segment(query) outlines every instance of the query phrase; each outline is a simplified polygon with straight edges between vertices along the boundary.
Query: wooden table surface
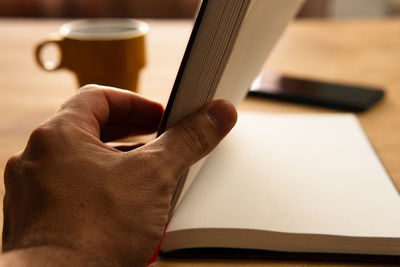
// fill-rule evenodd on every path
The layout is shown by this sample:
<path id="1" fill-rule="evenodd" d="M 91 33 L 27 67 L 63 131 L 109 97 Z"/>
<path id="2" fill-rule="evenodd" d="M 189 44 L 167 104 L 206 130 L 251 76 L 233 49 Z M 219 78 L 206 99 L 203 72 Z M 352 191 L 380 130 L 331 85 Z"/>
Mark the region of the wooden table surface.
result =
<path id="1" fill-rule="evenodd" d="M 359 120 L 393 180 L 400 187 L 400 19 L 387 19 L 388 20 L 342 21 L 298 21 L 291 24 L 266 64 L 264 68 L 299 76 L 351 83 L 382 86 L 386 91 L 385 99 L 368 112 L 358 115 Z M 60 71 L 51 73 L 40 70 L 35 64 L 33 56 L 34 45 L 44 38 L 47 33 L 55 32 L 65 20 L 15 20 L 0 19 L 0 170 L 4 169 L 7 159 L 15 152 L 23 149 L 30 133 L 37 125 L 57 110 L 61 103 L 74 94 L 76 87 L 75 77 L 68 71 Z M 191 21 L 153 21 L 148 21 L 151 28 L 148 40 L 149 63 L 141 76 L 140 90 L 143 95 L 166 104 L 192 25 Z M 300 262 L 282 259 L 278 260 L 231 260 L 227 259 L 214 260 L 208 259 L 196 260 L 184 259 L 178 260 L 160 259 L 159 267 L 176 266 L 365 266 L 365 263 L 327 262 L 304 260 Z M 278 113 L 317 113 L 338 112 L 333 110 L 262 100 L 247 100 L 240 106 L 241 110 L 260 111 Z"/>

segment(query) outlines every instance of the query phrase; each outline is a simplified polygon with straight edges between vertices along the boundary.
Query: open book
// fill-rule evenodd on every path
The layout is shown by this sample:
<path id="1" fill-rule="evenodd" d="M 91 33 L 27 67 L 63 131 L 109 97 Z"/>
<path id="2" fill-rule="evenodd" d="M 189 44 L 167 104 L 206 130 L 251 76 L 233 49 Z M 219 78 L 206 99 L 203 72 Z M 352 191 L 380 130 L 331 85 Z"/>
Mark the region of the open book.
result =
<path id="1" fill-rule="evenodd" d="M 206 159 L 191 168 L 188 175 L 180 180 L 173 201 L 173 215 L 169 224 L 161 250 L 165 252 L 186 248 L 216 247 L 261 249 L 298 252 L 325 252 L 400 255 L 400 195 L 379 160 L 354 116 L 350 115 L 275 115 L 242 113 L 234 130 Z M 237 105 L 242 101 L 274 44 L 300 5 L 303 0 L 203 0 L 202 4 L 163 119 L 160 133 L 185 116 L 215 98 L 224 98 Z"/>
<path id="2" fill-rule="evenodd" d="M 161 249 L 165 252 L 179 249 L 213 247 L 258 249 L 293 252 L 313 252 L 400 255 L 400 195 L 378 158 L 354 115 L 346 114 L 324 115 L 271 115 L 260 113 L 239 113 L 238 123 L 233 130 L 210 155 L 177 206 L 169 224 Z"/>

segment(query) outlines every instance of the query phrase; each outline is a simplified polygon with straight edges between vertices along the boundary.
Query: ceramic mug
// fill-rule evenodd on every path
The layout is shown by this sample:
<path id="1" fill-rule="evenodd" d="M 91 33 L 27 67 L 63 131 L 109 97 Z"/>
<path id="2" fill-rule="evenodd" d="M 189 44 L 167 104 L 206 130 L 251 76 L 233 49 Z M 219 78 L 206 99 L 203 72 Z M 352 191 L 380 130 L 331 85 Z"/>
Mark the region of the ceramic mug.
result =
<path id="1" fill-rule="evenodd" d="M 116 87 L 133 91 L 138 91 L 138 81 L 140 70 L 146 65 L 145 46 L 145 37 L 148 32 L 148 25 L 144 22 L 138 20 L 128 19 L 90 19 L 86 20 L 79 20 L 67 23 L 61 26 L 59 33 L 50 35 L 47 39 L 36 46 L 35 54 L 37 63 L 45 70 L 49 71 L 53 71 L 61 69 L 68 69 L 75 73 L 80 87 L 86 84 L 97 84 Z M 58 45 L 60 57 L 58 61 L 49 61 L 43 60 L 41 55 L 45 47 L 50 44 Z"/>

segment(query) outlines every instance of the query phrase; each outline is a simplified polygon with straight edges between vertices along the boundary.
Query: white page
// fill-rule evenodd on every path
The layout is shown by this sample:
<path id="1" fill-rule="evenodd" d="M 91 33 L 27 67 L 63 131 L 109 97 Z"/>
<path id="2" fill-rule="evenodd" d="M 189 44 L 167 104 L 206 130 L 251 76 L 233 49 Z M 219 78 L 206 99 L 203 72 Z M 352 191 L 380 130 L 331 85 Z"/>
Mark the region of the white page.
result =
<path id="1" fill-rule="evenodd" d="M 305 0 L 250 0 L 249 6 L 246 10 L 245 16 L 235 37 L 232 51 L 225 50 L 229 47 L 225 47 L 220 51 L 209 47 L 208 52 L 195 49 L 202 46 L 207 42 L 213 44 L 207 39 L 212 39 L 214 34 L 227 34 L 226 30 L 230 27 L 232 23 L 222 23 L 210 28 L 213 16 L 207 18 L 207 11 L 203 18 L 191 48 L 191 52 L 185 64 L 185 68 L 179 80 L 179 88 L 174 96 L 173 105 L 168 115 L 168 120 L 165 125 L 166 129 L 188 114 L 200 108 L 212 99 L 225 99 L 236 105 L 240 104 L 245 97 L 252 83 L 259 73 L 267 57 L 286 27 Z M 229 56 L 226 63 L 214 60 L 214 54 Z M 222 66 L 220 79 L 217 73 L 210 72 L 211 66 Z M 209 1 L 207 5 L 211 11 L 217 1 Z M 233 1 L 225 6 L 231 8 L 235 5 Z M 214 90 L 212 84 L 218 84 Z M 228 31 L 232 34 L 232 28 Z"/>
<path id="2" fill-rule="evenodd" d="M 230 57 L 220 81 L 214 97 L 216 99 L 222 98 L 228 100 L 234 104 L 237 105 L 243 101 L 252 83 L 255 79 L 263 65 L 267 57 L 288 24 L 302 5 L 305 0 L 256 0 L 251 2 L 242 25 L 241 26 Z"/>
<path id="3" fill-rule="evenodd" d="M 286 27 L 297 11 L 305 0 L 257 0 L 251 2 L 242 25 L 237 36 L 232 52 L 215 93 L 214 99 L 225 99 L 237 105 L 243 101 L 252 83 L 258 74 L 268 55 Z M 193 166 L 190 170 L 177 203 L 179 203 L 194 179 L 205 160 L 202 160 Z M 196 109 L 196 105 L 185 108 Z M 183 112 L 176 109 L 176 113 Z M 172 120 L 170 124 L 175 123 Z"/>
<path id="4" fill-rule="evenodd" d="M 400 237 L 400 196 L 378 158 L 354 115 L 273 115 L 249 113 L 241 113 L 237 125 L 232 132 L 213 152 L 177 208 L 167 230 L 167 237 L 170 231 L 198 228 L 218 228 L 255 229 L 294 233 L 306 233 L 351 236 L 386 237 Z"/>

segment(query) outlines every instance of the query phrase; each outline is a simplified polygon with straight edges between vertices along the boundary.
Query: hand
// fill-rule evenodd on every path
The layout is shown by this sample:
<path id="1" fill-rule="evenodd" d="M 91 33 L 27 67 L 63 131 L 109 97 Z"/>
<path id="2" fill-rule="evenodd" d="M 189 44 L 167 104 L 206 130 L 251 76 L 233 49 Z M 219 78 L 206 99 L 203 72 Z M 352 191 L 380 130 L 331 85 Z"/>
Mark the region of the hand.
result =
<path id="1" fill-rule="evenodd" d="M 158 244 L 167 220 L 172 193 L 179 177 L 194 163 L 211 151 L 230 130 L 236 122 L 236 113 L 232 105 L 224 101 L 214 101 L 178 123 L 154 141 L 126 152 L 122 152 L 106 143 L 123 137 L 151 133 L 157 130 L 163 111 L 162 106 L 130 92 L 97 86 L 89 86 L 82 89 L 61 108 L 56 114 L 33 131 L 25 150 L 8 161 L 5 174 L 3 250 L 7 251 L 2 262 L 27 263 L 31 266 L 63 265 L 70 266 L 143 266 L 148 261 Z"/>

